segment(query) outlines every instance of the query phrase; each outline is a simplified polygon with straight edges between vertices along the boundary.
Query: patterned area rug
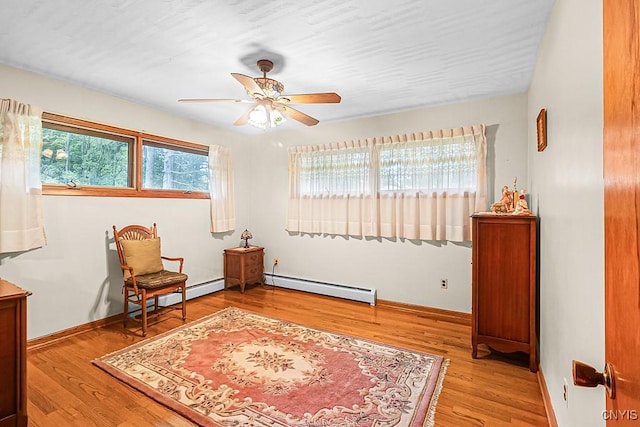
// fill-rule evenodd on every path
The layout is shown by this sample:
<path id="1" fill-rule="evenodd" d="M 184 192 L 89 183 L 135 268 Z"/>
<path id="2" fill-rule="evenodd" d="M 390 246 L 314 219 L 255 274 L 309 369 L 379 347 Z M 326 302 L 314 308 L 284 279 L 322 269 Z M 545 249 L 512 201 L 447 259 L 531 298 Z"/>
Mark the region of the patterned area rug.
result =
<path id="1" fill-rule="evenodd" d="M 436 404 L 448 362 L 441 357 L 329 332 L 313 329 L 234 308 L 229 308 L 93 361 L 95 365 L 201 426 L 433 426 Z"/>

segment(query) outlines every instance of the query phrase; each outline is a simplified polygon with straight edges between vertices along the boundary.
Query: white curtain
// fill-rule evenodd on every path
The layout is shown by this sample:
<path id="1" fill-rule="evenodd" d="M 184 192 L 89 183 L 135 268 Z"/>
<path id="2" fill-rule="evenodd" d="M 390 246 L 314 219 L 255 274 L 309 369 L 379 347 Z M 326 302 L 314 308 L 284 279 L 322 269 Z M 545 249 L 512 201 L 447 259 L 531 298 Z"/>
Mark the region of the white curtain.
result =
<path id="1" fill-rule="evenodd" d="M 46 241 L 42 211 L 42 187 L 40 175 L 40 154 L 42 146 L 42 112 L 39 108 L 10 99 L 0 99 L 0 253 L 24 251 L 44 246 Z"/>
<path id="2" fill-rule="evenodd" d="M 209 183 L 211 215 L 211 232 L 223 232 L 234 230 L 236 225 L 233 171 L 233 166 L 231 154 L 229 148 L 215 145 L 210 145 L 208 159 L 209 163 Z"/>
<path id="3" fill-rule="evenodd" d="M 431 240 L 465 241 L 471 239 L 471 214 L 486 209 L 486 146 L 485 125 L 467 127 L 324 145 L 294 147 L 289 150 L 289 202 L 287 231 L 300 232 Z"/>

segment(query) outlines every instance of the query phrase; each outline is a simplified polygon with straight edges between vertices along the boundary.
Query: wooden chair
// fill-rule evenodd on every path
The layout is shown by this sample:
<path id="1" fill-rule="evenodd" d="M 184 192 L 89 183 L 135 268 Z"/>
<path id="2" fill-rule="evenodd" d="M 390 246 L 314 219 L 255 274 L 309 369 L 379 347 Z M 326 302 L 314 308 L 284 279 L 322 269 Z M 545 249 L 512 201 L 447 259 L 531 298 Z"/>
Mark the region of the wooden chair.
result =
<path id="1" fill-rule="evenodd" d="M 135 320 L 142 320 L 142 335 L 146 337 L 148 312 L 147 301 L 153 297 L 153 310 L 151 314 L 158 315 L 165 310 L 182 310 L 182 321 L 186 320 L 186 282 L 188 276 L 182 273 L 184 259 L 180 257 L 169 257 L 161 256 L 160 241 L 157 235 L 157 228 L 155 222 L 151 228 L 139 225 L 129 225 L 119 230 L 113 225 L 114 238 L 120 263 L 124 278 L 123 292 L 124 296 L 124 328 L 129 320 L 129 302 L 140 306 L 140 319 L 131 317 Z M 159 307 L 158 296 L 181 292 L 181 303 L 173 306 Z M 162 260 L 179 262 L 179 272 L 165 270 Z"/>

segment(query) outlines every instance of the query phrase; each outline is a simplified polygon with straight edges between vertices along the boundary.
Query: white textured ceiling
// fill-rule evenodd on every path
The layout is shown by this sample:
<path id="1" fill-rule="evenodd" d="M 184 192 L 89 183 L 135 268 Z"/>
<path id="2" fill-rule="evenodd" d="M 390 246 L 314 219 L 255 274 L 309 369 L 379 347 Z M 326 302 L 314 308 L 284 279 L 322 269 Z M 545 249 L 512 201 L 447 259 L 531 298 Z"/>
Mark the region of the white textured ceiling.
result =
<path id="1" fill-rule="evenodd" d="M 538 50 L 554 0 L 298 0 L 292 1 L 212 0 L 0 0 L 0 63 L 29 70 L 227 129 L 249 131 L 250 126 L 237 128 L 231 124 L 246 110 L 247 104 L 178 104 L 178 98 L 247 98 L 247 94 L 230 72 L 261 76 L 254 62 L 264 57 L 276 63 L 270 76 L 285 84 L 285 93 L 336 92 L 342 96 L 341 104 L 300 105 L 296 108 L 325 122 L 356 118 L 478 98 L 524 92 L 528 88 Z M 304 127 L 290 119 L 283 128 Z"/>

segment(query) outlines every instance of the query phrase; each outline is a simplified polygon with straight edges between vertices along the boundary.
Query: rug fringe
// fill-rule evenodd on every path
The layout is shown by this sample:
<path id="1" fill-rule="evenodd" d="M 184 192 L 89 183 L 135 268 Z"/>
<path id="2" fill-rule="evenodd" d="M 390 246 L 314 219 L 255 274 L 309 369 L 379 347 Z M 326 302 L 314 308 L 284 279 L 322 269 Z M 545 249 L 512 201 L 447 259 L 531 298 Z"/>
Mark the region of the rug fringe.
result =
<path id="1" fill-rule="evenodd" d="M 435 387 L 432 397 L 427 415 L 423 424 L 423 427 L 435 427 L 435 419 L 436 407 L 438 400 L 440 394 L 442 390 L 444 378 L 451 359 L 443 359 L 438 375 L 438 380 Z"/>

